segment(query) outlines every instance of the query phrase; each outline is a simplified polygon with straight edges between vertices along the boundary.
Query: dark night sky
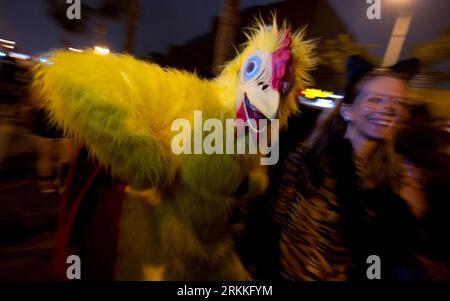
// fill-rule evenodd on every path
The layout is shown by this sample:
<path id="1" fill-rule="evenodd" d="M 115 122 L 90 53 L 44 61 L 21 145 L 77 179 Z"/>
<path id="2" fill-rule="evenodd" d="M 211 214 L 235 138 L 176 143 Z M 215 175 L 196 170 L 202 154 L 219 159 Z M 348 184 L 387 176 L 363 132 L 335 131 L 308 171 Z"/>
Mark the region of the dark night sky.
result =
<path id="1" fill-rule="evenodd" d="M 213 16 L 219 15 L 222 5 L 222 0 L 166 0 L 160 1 L 142 0 L 142 9 L 137 37 L 136 54 L 143 55 L 148 51 L 164 52 L 169 45 L 182 43 L 209 31 Z M 0 0 L 0 38 L 15 40 L 23 52 L 34 54 L 58 47 L 59 43 L 58 29 L 54 22 L 45 14 L 44 0 Z M 367 20 L 366 15 L 367 5 L 365 0 L 327 0 L 338 14 L 358 41 L 365 44 L 374 44 L 373 52 L 382 57 L 398 12 L 390 3 L 394 0 L 382 0 L 382 20 Z M 403 56 L 408 56 L 412 44 L 419 42 L 426 41 L 436 36 L 441 29 L 450 23 L 450 0 L 411 0 L 416 2 L 415 13 Z M 117 21 L 111 23 L 108 29 L 108 41 L 111 48 L 117 51 L 122 51 L 123 27 L 123 22 Z M 82 47 L 92 46 L 92 35 L 86 34 L 82 36 L 73 36 L 71 40 L 74 47 Z M 241 5 L 245 8 L 251 6 L 277 2 L 276 0 L 241 0 Z M 97 1 L 91 0 L 86 3 L 92 3 Z"/>
<path id="2" fill-rule="evenodd" d="M 142 7 L 137 37 L 136 54 L 143 55 L 148 51 L 164 52 L 170 44 L 180 44 L 204 33 L 208 32 L 213 18 L 220 13 L 222 6 L 222 0 L 141 0 Z M 45 14 L 45 0 L 0 0 L 0 38 L 16 41 L 23 51 L 32 54 L 49 50 L 59 46 L 59 35 L 57 25 Z M 124 24 L 120 21 L 111 22 L 108 31 L 108 41 L 111 48 L 117 51 L 122 51 L 122 45 Z M 71 39 L 73 46 L 82 48 L 92 45 L 92 35 L 86 34 L 84 36 L 74 35 Z M 241 0 L 242 7 L 246 7 L 276 2 L 276 0 Z M 99 2 L 94 0 L 80 0 L 88 4 Z"/>

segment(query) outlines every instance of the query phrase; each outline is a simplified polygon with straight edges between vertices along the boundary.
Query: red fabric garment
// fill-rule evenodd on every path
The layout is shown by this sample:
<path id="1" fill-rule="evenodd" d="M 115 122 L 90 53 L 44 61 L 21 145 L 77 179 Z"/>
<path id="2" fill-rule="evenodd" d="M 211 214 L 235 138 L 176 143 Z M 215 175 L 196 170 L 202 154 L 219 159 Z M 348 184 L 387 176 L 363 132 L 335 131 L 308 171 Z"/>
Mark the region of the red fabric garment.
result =
<path id="1" fill-rule="evenodd" d="M 114 267 L 119 231 L 118 227 L 122 208 L 122 204 L 125 194 L 125 186 L 121 183 L 116 183 L 100 164 L 94 159 L 90 158 L 88 152 L 84 147 L 80 147 L 70 169 L 65 192 L 61 199 L 59 208 L 53 260 L 52 265 L 53 274 L 57 280 L 67 280 L 66 272 L 68 265 L 66 261 L 68 256 L 75 255 L 80 256 L 81 266 L 81 278 L 87 280 L 112 280 L 114 276 Z"/>

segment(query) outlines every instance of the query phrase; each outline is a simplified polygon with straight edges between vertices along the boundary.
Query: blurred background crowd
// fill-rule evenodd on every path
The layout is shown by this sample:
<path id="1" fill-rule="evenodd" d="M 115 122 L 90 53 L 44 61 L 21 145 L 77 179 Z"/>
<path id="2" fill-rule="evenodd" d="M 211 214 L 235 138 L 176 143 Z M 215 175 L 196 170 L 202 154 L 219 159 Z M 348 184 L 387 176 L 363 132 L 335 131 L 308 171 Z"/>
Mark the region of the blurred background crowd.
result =
<path id="1" fill-rule="evenodd" d="M 420 220 L 426 220 L 427 242 L 422 244 L 421 261 L 430 271 L 429 279 L 450 279 L 446 233 L 449 195 L 450 157 L 450 19 L 448 15 L 450 4 L 447 0 L 381 0 L 381 20 L 370 20 L 367 16 L 368 3 L 358 0 L 288 0 L 284 1 L 270 0 L 168 0 L 164 1 L 114 0 L 82 1 L 81 20 L 69 20 L 66 15 L 68 5 L 62 0 L 16 1 L 0 0 L 0 280 L 36 280 L 49 278 L 47 268 L 51 253 L 58 202 L 76 146 L 75 142 L 65 138 L 60 130 L 48 123 L 44 112 L 29 93 L 30 71 L 35 64 L 48 62 L 50 50 L 62 48 L 78 52 L 90 47 L 107 56 L 111 52 L 128 53 L 160 65 L 194 71 L 208 79 L 220 72 L 220 66 L 235 55 L 235 46 L 246 40 L 243 31 L 258 15 L 267 20 L 274 11 L 279 19 L 284 18 L 295 28 L 307 27 L 307 36 L 316 40 L 319 65 L 312 75 L 316 84 L 297 95 L 303 112 L 289 121 L 289 129 L 282 133 L 280 163 L 270 170 L 273 183 L 264 198 L 275 199 L 283 182 L 284 166 L 291 164 L 299 145 L 305 141 L 318 123 L 333 111 L 345 97 L 346 75 L 346 62 L 350 55 L 358 55 L 378 66 L 388 61 L 393 65 L 399 60 L 414 56 L 422 61 L 422 69 L 410 80 L 410 87 L 402 103 L 406 115 L 394 142 L 399 162 L 407 176 L 403 177 L 400 194 L 407 201 L 413 215 Z M 261 245 L 254 241 L 271 231 L 262 227 L 259 232 L 241 243 L 244 260 L 256 277 L 267 278 L 272 268 L 266 257 L 248 256 L 248 244 Z M 252 208 L 251 226 L 258 227 L 263 207 Z M 393 30 L 396 22 L 403 22 L 403 41 L 389 42 L 399 36 Z"/>

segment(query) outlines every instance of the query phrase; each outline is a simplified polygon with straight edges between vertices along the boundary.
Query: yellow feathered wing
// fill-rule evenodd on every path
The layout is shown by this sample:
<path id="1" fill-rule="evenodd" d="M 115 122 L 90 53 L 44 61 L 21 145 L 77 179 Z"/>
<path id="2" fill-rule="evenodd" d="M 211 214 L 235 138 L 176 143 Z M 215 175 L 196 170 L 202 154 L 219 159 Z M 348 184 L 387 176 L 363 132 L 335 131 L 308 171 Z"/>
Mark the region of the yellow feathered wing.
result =
<path id="1" fill-rule="evenodd" d="M 101 163 L 111 168 L 111 172 L 138 189 L 171 182 L 174 176 L 178 165 L 179 158 L 173 154 L 170 148 L 170 141 L 173 135 L 171 128 L 172 121 L 177 118 L 193 119 L 193 110 L 219 112 L 223 110 L 222 104 L 217 97 L 211 97 L 206 101 L 205 96 L 215 94 L 210 82 L 200 79 L 192 74 L 170 69 L 164 69 L 154 64 L 146 63 L 124 55 L 101 55 L 91 52 L 77 53 L 63 51 L 55 53 L 50 65 L 41 65 L 36 68 L 32 86 L 33 90 L 44 100 L 50 114 L 51 120 L 63 128 L 67 134 L 74 136 L 87 145 L 92 154 L 96 156 Z"/>

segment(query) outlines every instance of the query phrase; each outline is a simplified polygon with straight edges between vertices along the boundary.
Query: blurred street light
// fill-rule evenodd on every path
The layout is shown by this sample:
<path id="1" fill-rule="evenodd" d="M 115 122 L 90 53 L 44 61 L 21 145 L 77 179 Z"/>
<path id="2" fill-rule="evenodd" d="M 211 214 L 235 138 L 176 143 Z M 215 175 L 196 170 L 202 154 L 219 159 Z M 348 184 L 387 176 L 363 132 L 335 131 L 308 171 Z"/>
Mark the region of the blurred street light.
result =
<path id="1" fill-rule="evenodd" d="M 110 53 L 110 50 L 107 48 L 99 46 L 95 46 L 94 48 L 97 53 L 104 55 L 106 55 Z"/>
<path id="2" fill-rule="evenodd" d="M 10 49 L 14 49 L 15 47 L 13 45 L 9 45 L 1 44 L 2 47 Z"/>
<path id="3" fill-rule="evenodd" d="M 394 3 L 392 4 L 403 5 L 408 4 L 412 1 L 410 0 L 390 0 L 390 2 Z"/>
<path id="4" fill-rule="evenodd" d="M 2 39 L 0 39 L 0 42 L 4 43 L 9 44 L 15 45 L 16 43 L 16 42 L 8 40 Z"/>
<path id="5" fill-rule="evenodd" d="M 14 52 L 10 52 L 9 56 L 13 58 L 14 58 L 22 60 L 26 60 L 30 59 L 30 56 L 28 55 Z"/>
<path id="6" fill-rule="evenodd" d="M 395 64 L 398 60 L 401 54 L 402 49 L 408 33 L 413 15 L 413 11 L 410 7 L 412 0 L 391 0 L 392 3 L 399 6 L 401 11 L 399 16 L 397 18 L 389 41 L 384 57 L 383 61 L 382 66 L 389 66 Z"/>
<path id="7" fill-rule="evenodd" d="M 79 52 L 79 53 L 83 52 L 83 50 L 71 47 L 68 47 L 68 50 L 75 52 Z"/>

